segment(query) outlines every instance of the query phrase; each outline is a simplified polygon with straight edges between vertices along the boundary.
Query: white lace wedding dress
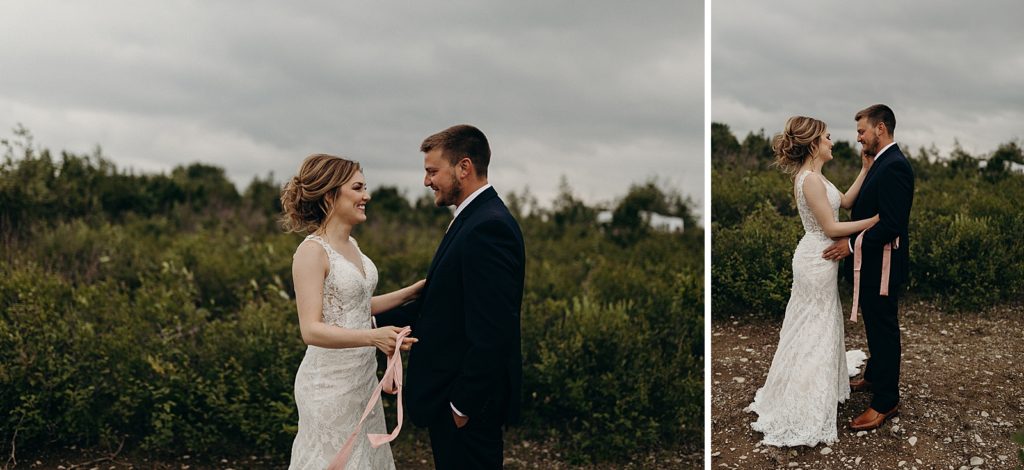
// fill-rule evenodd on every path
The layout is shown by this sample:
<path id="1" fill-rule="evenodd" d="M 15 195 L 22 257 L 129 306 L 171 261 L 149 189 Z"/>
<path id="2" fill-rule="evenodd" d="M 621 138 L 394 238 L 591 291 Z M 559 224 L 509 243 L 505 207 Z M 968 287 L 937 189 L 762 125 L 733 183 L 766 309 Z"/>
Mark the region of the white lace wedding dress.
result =
<path id="1" fill-rule="evenodd" d="M 804 171 L 795 180 L 795 192 L 798 209 L 805 232 L 794 251 L 792 263 L 793 279 L 791 294 L 780 333 L 780 340 L 764 386 L 757 391 L 753 403 L 745 410 L 757 413 L 759 417 L 751 426 L 763 434 L 762 444 L 777 446 L 814 446 L 820 443 L 831 443 L 837 440 L 837 405 L 850 397 L 844 338 L 844 326 L 837 282 L 838 263 L 821 258 L 822 252 L 833 242 L 824 233 L 808 205 L 803 192 L 804 178 L 821 178 L 826 187 L 827 197 L 837 221 L 842 194 L 834 185 L 818 173 Z"/>
<path id="2" fill-rule="evenodd" d="M 375 349 L 370 347 L 342 349 L 329 349 L 309 345 L 296 375 L 294 393 L 299 415 L 298 430 L 292 449 L 290 469 L 324 470 L 356 426 L 377 383 Z M 330 269 L 324 282 L 323 297 L 323 316 L 326 323 L 349 329 L 371 329 L 371 299 L 378 280 L 378 273 L 372 261 L 360 252 L 364 276 L 354 265 L 334 250 L 320 236 L 310 235 L 306 239 L 319 243 L 328 255 Z M 386 433 L 382 404 L 378 402 L 375 410 L 371 413 L 358 436 L 347 469 L 395 469 L 389 444 L 373 449 L 369 444 L 366 433 Z"/>

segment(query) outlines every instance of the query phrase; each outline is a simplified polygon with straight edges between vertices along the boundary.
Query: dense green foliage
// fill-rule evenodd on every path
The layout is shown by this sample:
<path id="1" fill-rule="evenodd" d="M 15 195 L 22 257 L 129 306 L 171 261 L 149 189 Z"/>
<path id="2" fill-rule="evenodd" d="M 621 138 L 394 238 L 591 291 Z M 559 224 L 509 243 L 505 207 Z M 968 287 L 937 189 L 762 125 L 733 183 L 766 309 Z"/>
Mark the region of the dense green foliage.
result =
<path id="1" fill-rule="evenodd" d="M 1024 197 L 1024 176 L 1010 172 L 1005 162 L 1024 163 L 1024 155 L 1017 142 L 1008 142 L 984 157 L 975 157 L 958 148 L 946 157 L 933 148 L 908 153 L 917 179 L 910 223 L 911 254 L 910 281 L 906 287 L 911 294 L 933 299 L 952 308 L 971 309 L 1022 298 L 1024 287 L 1024 246 L 1019 239 L 1024 230 L 1024 213 L 1019 206 Z M 783 315 L 792 279 L 791 256 L 803 231 L 796 210 L 791 179 L 771 164 L 770 137 L 763 132 L 749 133 L 741 143 L 723 123 L 712 124 L 712 309 L 715 315 L 760 313 L 772 315 Z M 859 154 L 847 141 L 838 140 L 833 147 L 834 160 L 824 166 L 824 172 L 842 191 L 853 182 L 861 166 Z M 987 161 L 985 168 L 978 168 L 981 161 Z"/>
<path id="2" fill-rule="evenodd" d="M 126 442 L 126 447 L 157 453 L 185 451 L 221 455 L 261 452 L 284 459 L 289 452 L 297 418 L 292 395 L 294 375 L 304 351 L 295 317 L 290 262 L 301 235 L 282 233 L 275 221 L 279 188 L 272 178 L 254 180 L 240 195 L 218 167 L 197 164 L 176 168 L 169 174 L 130 175 L 100 156 L 53 155 L 34 146 L 27 133 L 18 130 L 17 140 L 4 142 L 7 153 L 0 171 L 0 446 L 6 456 L 13 441 L 20 454 L 57 445 L 102 446 Z M 686 201 L 651 184 L 638 184 L 612 208 L 617 215 L 609 227 L 596 224 L 597 209 L 574 198 L 567 184 L 549 209 L 539 209 L 528 194 L 505 195 L 520 220 L 527 243 L 527 284 L 522 315 L 524 362 L 524 426 L 528 435 L 558 440 L 574 459 L 619 459 L 646 448 L 700 445 L 703 426 L 703 232 L 695 226 L 682 235 L 650 232 L 630 219 L 638 210 L 659 210 L 692 219 Z M 422 277 L 451 213 L 435 208 L 427 195 L 412 203 L 396 188 L 382 187 L 373 193 L 369 222 L 355 231 L 362 248 L 380 270 L 379 293 L 395 289 Z"/>

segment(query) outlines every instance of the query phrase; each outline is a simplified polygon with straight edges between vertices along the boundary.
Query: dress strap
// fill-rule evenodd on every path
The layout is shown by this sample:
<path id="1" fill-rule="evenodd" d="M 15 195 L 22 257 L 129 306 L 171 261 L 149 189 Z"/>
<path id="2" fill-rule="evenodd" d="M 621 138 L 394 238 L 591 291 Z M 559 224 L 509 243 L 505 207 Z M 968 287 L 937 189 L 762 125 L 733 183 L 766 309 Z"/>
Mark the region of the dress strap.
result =
<path id="1" fill-rule="evenodd" d="M 305 239 L 305 241 L 312 240 L 316 242 L 322 246 L 329 256 L 336 254 L 335 250 L 329 245 L 329 243 L 321 237 L 315 234 L 309 234 Z"/>
<path id="2" fill-rule="evenodd" d="M 805 179 L 807 175 L 813 173 L 813 172 L 809 170 L 805 170 L 798 174 L 795 183 L 795 187 L 796 195 L 798 199 L 803 199 L 803 184 Z"/>

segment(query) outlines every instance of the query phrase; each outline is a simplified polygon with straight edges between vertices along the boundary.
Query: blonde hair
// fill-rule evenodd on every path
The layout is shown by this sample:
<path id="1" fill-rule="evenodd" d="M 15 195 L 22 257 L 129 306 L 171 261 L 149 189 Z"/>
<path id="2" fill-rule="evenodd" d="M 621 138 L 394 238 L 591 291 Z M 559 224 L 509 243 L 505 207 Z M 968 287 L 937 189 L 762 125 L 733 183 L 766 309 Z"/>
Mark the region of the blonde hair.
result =
<path id="1" fill-rule="evenodd" d="M 783 132 L 775 135 L 772 140 L 771 146 L 775 157 L 774 164 L 787 174 L 794 175 L 808 158 L 812 158 L 817 151 L 820 139 L 827 129 L 826 124 L 820 120 L 804 116 L 793 116 L 788 119 Z"/>
<path id="2" fill-rule="evenodd" d="M 284 229 L 289 232 L 312 232 L 318 230 L 331 212 L 332 206 L 342 186 L 349 181 L 357 171 L 362 171 L 358 162 L 327 154 L 314 154 L 307 157 L 300 167 L 298 174 L 286 183 L 282 191 L 280 199 L 282 210 L 280 221 Z"/>

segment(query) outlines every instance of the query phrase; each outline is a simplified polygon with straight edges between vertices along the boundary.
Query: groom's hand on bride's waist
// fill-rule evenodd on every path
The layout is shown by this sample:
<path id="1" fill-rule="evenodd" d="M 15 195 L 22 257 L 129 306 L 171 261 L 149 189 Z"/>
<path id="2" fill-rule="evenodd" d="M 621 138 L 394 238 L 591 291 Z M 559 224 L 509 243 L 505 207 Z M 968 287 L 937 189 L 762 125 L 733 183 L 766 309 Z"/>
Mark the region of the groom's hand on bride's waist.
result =
<path id="1" fill-rule="evenodd" d="M 837 239 L 827 248 L 823 251 L 822 256 L 825 259 L 833 261 L 841 260 L 850 254 L 849 240 L 848 236 L 843 238 Z"/>

